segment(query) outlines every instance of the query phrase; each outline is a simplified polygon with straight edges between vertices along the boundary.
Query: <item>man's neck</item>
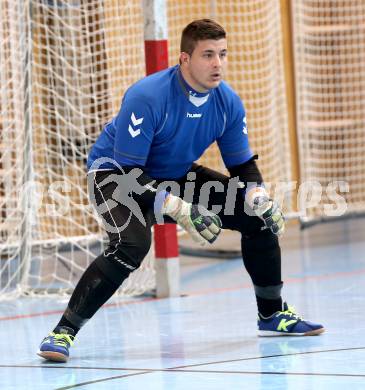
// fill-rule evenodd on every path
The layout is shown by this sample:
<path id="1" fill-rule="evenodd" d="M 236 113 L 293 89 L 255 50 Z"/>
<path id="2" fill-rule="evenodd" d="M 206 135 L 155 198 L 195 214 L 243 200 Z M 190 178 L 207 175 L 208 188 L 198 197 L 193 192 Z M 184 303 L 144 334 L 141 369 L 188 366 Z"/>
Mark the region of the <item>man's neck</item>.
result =
<path id="1" fill-rule="evenodd" d="M 194 106 L 199 107 L 206 103 L 208 101 L 209 95 L 209 90 L 205 92 L 201 92 L 197 91 L 189 85 L 185 78 L 184 78 L 180 68 L 178 71 L 178 75 L 179 83 L 183 92 L 185 95 Z"/>
<path id="2" fill-rule="evenodd" d="M 202 89 L 204 88 L 198 86 L 193 80 L 187 71 L 185 71 L 185 69 L 180 66 L 179 70 L 184 82 L 187 86 L 187 89 L 195 94 L 195 96 L 198 95 L 203 96 L 209 94 L 209 90 L 207 89 Z"/>

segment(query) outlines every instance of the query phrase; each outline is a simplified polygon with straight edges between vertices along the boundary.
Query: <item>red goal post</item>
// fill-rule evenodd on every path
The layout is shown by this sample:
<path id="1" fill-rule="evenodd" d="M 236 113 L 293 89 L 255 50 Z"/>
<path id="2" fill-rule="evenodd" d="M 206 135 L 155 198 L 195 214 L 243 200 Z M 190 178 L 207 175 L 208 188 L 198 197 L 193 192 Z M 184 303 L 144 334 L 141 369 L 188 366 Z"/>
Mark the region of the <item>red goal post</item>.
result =
<path id="1" fill-rule="evenodd" d="M 178 250 L 177 230 L 175 224 L 164 224 L 162 225 L 155 225 L 154 230 L 155 259 L 156 281 L 156 293 L 157 297 L 177 296 L 180 294 L 180 280 Z M 168 67 L 168 51 L 167 28 L 167 12 L 165 0 L 143 0 L 144 26 L 145 56 L 147 75 L 157 72 Z"/>

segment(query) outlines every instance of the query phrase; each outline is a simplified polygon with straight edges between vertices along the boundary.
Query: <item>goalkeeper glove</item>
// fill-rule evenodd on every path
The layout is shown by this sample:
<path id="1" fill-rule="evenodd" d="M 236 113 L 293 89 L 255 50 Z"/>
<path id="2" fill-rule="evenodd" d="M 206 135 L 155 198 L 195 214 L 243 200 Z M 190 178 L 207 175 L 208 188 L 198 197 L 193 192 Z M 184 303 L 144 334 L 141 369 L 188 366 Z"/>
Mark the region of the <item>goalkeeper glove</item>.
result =
<path id="1" fill-rule="evenodd" d="M 264 221 L 265 226 L 271 230 L 273 234 L 280 235 L 284 233 L 285 227 L 285 220 L 282 212 L 279 206 L 275 201 L 270 198 L 266 191 L 263 187 L 255 187 L 247 191 L 245 199 L 248 204 L 253 210 L 258 217 Z"/>
<path id="2" fill-rule="evenodd" d="M 190 234 L 194 241 L 204 246 L 208 242 L 213 243 L 217 238 L 220 233 L 222 224 L 219 216 L 212 213 L 202 206 L 189 203 L 186 202 L 180 198 L 170 194 L 166 198 L 162 207 L 162 213 L 171 217 L 186 231 Z"/>

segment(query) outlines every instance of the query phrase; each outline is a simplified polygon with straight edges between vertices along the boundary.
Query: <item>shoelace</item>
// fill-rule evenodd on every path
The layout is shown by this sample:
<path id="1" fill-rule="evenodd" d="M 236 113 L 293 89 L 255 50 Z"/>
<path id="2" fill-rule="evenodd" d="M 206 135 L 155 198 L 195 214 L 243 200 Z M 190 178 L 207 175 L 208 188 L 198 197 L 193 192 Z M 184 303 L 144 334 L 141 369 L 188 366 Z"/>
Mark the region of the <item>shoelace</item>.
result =
<path id="1" fill-rule="evenodd" d="M 72 346 L 73 344 L 74 336 L 65 334 L 56 334 L 54 333 L 50 335 L 54 338 L 54 344 L 58 346 L 67 347 Z"/>
<path id="2" fill-rule="evenodd" d="M 288 309 L 287 310 L 278 312 L 277 316 L 278 316 L 282 314 L 287 315 L 298 320 L 301 320 L 301 318 L 296 314 L 294 306 L 292 306 L 288 305 Z"/>

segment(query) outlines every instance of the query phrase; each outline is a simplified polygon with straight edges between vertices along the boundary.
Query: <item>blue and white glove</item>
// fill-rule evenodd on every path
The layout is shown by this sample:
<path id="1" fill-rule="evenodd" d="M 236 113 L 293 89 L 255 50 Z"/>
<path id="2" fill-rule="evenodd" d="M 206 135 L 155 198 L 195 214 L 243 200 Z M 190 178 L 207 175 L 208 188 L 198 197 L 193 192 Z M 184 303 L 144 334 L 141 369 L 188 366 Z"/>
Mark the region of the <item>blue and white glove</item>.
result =
<path id="1" fill-rule="evenodd" d="M 209 211 L 201 205 L 197 205 L 186 202 L 182 199 L 171 194 L 169 194 L 165 200 L 161 210 L 162 213 L 171 217 L 186 231 L 190 234 L 194 241 L 204 246 L 207 242 L 212 243 L 216 240 L 221 231 L 222 224 L 219 216 Z"/>
<path id="2" fill-rule="evenodd" d="M 245 200 L 257 216 L 262 219 L 266 227 L 270 229 L 273 233 L 279 236 L 282 235 L 285 229 L 285 221 L 284 216 L 279 206 L 275 201 L 271 199 L 266 191 L 264 187 L 253 187 L 248 190 L 245 197 Z"/>

